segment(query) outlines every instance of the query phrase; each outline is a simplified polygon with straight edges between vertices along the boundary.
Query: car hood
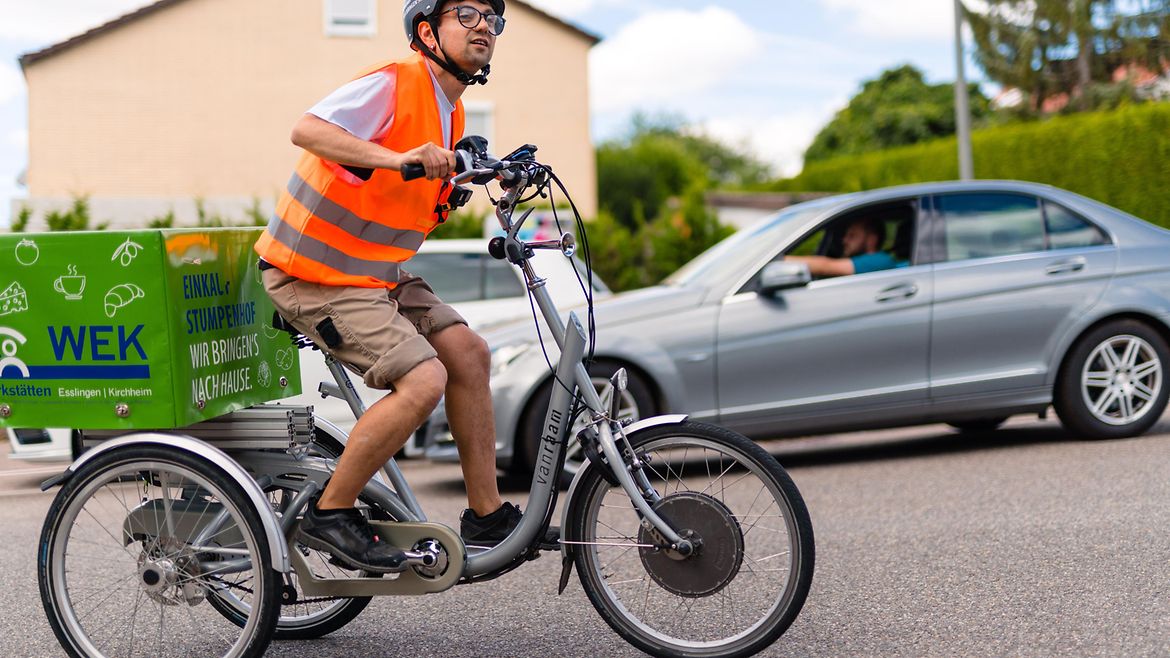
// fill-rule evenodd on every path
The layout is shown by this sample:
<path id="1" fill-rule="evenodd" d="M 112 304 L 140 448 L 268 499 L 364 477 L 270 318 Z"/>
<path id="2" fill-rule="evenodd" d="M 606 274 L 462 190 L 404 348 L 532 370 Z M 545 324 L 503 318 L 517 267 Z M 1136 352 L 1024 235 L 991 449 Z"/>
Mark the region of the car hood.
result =
<path id="1" fill-rule="evenodd" d="M 595 301 L 594 310 L 596 326 L 601 329 L 633 322 L 644 318 L 668 316 L 681 309 L 691 308 L 701 303 L 706 289 L 690 286 L 656 286 L 617 294 Z M 495 346 L 531 340 L 534 336 L 534 327 L 531 315 L 523 320 L 495 326 L 481 333 L 490 346 Z M 584 325 L 586 321 L 584 306 L 562 310 L 562 318 L 567 318 L 569 310 L 575 311 Z M 545 331 L 542 317 L 542 331 Z"/>

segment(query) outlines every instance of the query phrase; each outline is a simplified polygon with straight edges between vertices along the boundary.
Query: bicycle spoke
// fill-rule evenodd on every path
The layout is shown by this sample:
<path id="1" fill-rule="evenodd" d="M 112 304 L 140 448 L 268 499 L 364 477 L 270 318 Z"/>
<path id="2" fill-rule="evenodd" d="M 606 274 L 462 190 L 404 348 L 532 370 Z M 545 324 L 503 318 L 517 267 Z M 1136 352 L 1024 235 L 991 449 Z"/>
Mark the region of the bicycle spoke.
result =
<path id="1" fill-rule="evenodd" d="M 137 575 L 132 573 L 131 575 L 120 579 L 111 585 L 118 585 L 112 590 L 105 589 L 96 591 L 81 601 L 73 604 L 75 608 L 81 603 L 85 602 L 97 595 L 108 592 L 108 594 L 86 612 L 78 615 L 79 617 L 87 617 L 93 612 L 100 608 L 111 598 L 116 594 L 125 588 L 126 583 Z"/>

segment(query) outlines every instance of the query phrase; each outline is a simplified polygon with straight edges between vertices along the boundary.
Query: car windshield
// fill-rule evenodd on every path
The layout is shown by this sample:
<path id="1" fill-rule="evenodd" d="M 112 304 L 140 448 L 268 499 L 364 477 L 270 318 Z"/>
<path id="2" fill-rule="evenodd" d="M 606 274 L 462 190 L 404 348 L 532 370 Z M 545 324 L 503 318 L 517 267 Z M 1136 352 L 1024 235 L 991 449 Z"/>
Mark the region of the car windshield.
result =
<path id="1" fill-rule="evenodd" d="M 746 256 L 751 260 L 755 253 L 772 250 L 779 242 L 829 205 L 839 201 L 838 197 L 795 205 L 739 231 L 708 249 L 666 278 L 662 284 L 673 286 L 685 286 L 697 281 L 711 279 L 720 275 L 720 268 L 741 268 Z"/>

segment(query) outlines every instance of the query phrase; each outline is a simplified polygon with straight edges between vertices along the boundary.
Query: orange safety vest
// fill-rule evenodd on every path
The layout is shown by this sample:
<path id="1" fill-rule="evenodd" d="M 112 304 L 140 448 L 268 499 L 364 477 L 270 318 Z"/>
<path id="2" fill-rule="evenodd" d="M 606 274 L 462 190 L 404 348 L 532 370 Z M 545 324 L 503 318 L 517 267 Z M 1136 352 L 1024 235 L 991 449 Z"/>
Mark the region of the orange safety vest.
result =
<path id="1" fill-rule="evenodd" d="M 432 230 L 447 217 L 444 207 L 452 187 L 440 180 L 403 182 L 400 172 L 376 168 L 371 178 L 364 182 L 344 168 L 306 151 L 301 157 L 289 185 L 278 202 L 276 213 L 254 247 L 262 259 L 292 276 L 327 285 L 393 289 L 398 283 L 400 264 L 412 257 Z M 358 77 L 385 70 L 396 74 L 396 107 L 390 132 L 378 143 L 396 152 L 405 152 L 428 142 L 443 145 L 442 123 L 434 83 L 423 56 L 416 54 L 408 59 L 374 66 Z M 461 139 L 465 125 L 462 101 L 457 102 L 451 125 L 453 143 Z"/>

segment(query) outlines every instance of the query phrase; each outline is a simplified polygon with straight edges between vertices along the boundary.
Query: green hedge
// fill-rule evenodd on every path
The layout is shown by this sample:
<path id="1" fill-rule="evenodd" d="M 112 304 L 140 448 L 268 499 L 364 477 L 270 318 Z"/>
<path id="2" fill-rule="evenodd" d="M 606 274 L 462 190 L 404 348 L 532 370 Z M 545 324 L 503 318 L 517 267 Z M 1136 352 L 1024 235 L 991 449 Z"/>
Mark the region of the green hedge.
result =
<path id="1" fill-rule="evenodd" d="M 1114 111 L 1058 117 L 1035 123 L 1020 123 L 984 129 L 973 133 L 975 175 L 982 179 L 1013 179 L 1046 183 L 1073 191 L 1125 210 L 1151 222 L 1170 228 L 1170 102 L 1132 106 Z M 958 175 L 956 139 L 948 138 L 907 147 L 809 164 L 797 178 L 777 182 L 774 189 L 787 190 L 849 192 L 907 183 L 956 179 Z"/>

